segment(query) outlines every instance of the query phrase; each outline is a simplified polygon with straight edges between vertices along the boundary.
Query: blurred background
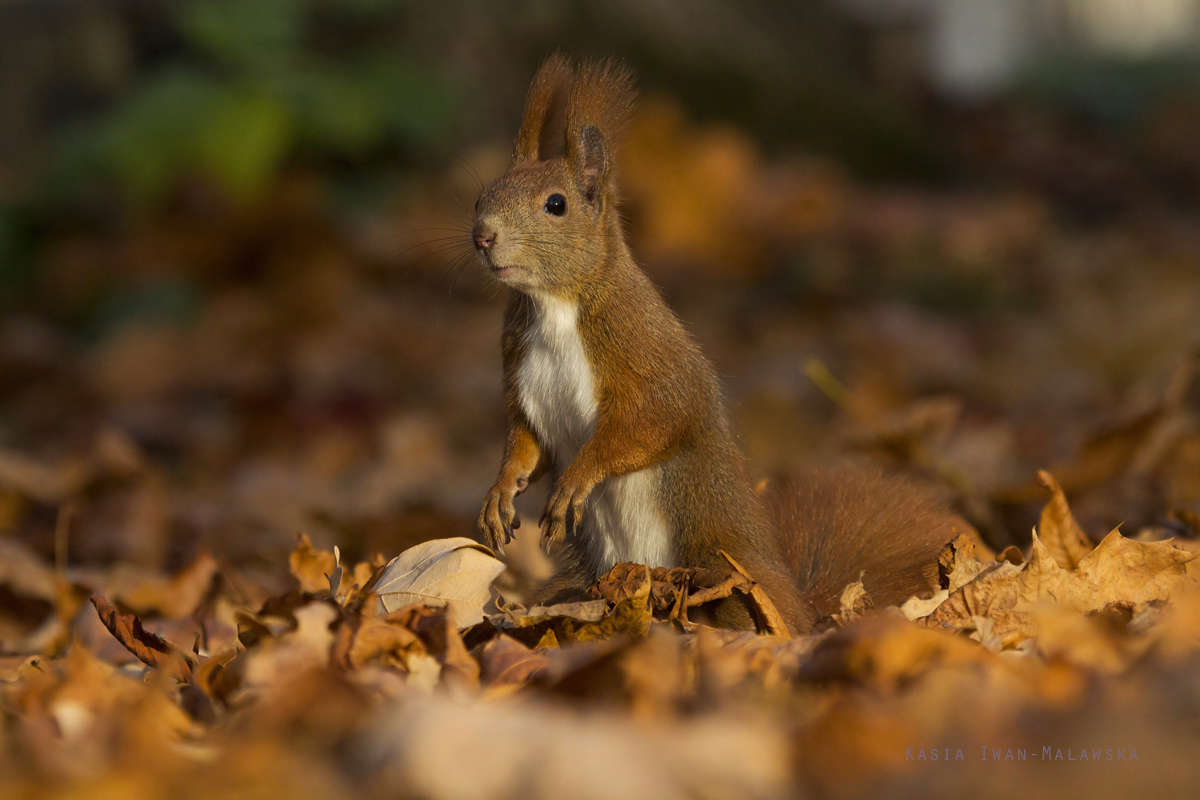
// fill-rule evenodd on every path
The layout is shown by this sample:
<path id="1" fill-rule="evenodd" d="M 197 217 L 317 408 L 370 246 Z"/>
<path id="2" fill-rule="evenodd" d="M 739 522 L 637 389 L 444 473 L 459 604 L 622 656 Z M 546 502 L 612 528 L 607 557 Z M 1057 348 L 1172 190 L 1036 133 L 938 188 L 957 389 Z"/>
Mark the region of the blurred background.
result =
<path id="1" fill-rule="evenodd" d="M 1093 536 L 1118 525 L 1145 538 L 1193 534 L 1200 509 L 1200 428 L 1192 362 L 1200 304 L 1200 0 L 829 0 L 809 3 L 624 0 L 495 3 L 465 0 L 0 0 L 0 534 L 49 557 L 77 563 L 173 571 L 207 550 L 271 581 L 300 530 L 354 558 L 438 536 L 472 535 L 479 502 L 498 468 L 503 430 L 498 337 L 504 297 L 467 256 L 467 229 L 479 187 L 505 170 L 530 75 L 549 52 L 621 57 L 639 73 L 642 97 L 620 164 L 632 249 L 721 371 L 744 444 L 759 474 L 852 456 L 920 472 L 936 482 L 994 547 L 1025 543 L 1044 497 L 1035 470 L 1052 468 Z M 514 571 L 527 577 L 546 571 L 527 545 Z M 538 496 L 523 507 L 536 520 Z"/>

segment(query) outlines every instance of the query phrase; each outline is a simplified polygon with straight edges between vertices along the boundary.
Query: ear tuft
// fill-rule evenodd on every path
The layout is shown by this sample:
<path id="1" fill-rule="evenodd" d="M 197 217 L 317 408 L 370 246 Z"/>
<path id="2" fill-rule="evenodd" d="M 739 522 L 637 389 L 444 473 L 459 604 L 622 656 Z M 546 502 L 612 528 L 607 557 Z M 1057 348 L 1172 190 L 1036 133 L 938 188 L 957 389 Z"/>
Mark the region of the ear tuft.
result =
<path id="1" fill-rule="evenodd" d="M 613 168 L 614 154 L 627 126 L 635 96 L 632 72 L 622 64 L 611 60 L 584 63 L 573 80 L 566 104 L 566 157 L 575 167 L 589 201 L 603 194 L 614 183 Z"/>
<path id="2" fill-rule="evenodd" d="M 524 117 L 517 138 L 514 153 L 514 162 L 527 162 L 547 159 L 562 154 L 565 146 L 567 102 L 574 75 L 574 68 L 566 56 L 556 51 L 541 64 L 531 84 L 527 98 Z"/>

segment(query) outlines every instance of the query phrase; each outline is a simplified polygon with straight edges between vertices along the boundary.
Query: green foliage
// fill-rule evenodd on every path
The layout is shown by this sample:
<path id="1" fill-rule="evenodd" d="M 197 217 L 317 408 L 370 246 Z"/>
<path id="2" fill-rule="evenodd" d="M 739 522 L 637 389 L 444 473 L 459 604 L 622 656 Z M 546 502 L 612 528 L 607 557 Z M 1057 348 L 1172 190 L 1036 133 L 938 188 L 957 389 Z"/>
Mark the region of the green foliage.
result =
<path id="1" fill-rule="evenodd" d="M 285 66 L 300 52 L 304 44 L 306 0 L 199 0 L 187 7 L 182 15 L 181 27 L 191 42 L 207 51 L 220 60 L 231 64 L 259 70 Z"/>
<path id="2" fill-rule="evenodd" d="M 163 191 L 179 173 L 195 162 L 197 132 L 202 131 L 221 98 L 221 87 L 206 77 L 196 73 L 173 70 L 152 77 L 135 96 L 109 119 L 96 140 L 97 151 L 90 160 L 97 166 L 107 166 L 130 191 L 141 197 L 151 197 Z"/>
<path id="3" fill-rule="evenodd" d="M 99 177 L 116 181 L 135 202 L 155 203 L 185 176 L 198 175 L 216 184 L 234 201 L 248 201 L 261 194 L 290 156 L 361 160 L 386 149 L 417 150 L 436 147 L 454 125 L 460 105 L 451 82 L 430 69 L 418 66 L 392 38 L 373 44 L 369 30 L 375 21 L 402 25 L 398 0 L 362 0 L 333 4 L 316 0 L 191 0 L 179 12 L 178 27 L 188 47 L 173 63 L 147 76 L 129 96 L 91 124 L 63 140 L 57 163 L 61 188 L 75 190 Z M 313 43 L 331 21 L 352 24 L 354 45 L 332 52 Z"/>
<path id="4" fill-rule="evenodd" d="M 198 162 L 205 171 L 214 176 L 231 196 L 239 199 L 251 197 L 266 184 L 282 160 L 290 144 L 293 121 L 285 105 L 269 93 L 249 88 L 233 87 L 221 94 L 213 108 L 212 113 L 196 131 Z"/>

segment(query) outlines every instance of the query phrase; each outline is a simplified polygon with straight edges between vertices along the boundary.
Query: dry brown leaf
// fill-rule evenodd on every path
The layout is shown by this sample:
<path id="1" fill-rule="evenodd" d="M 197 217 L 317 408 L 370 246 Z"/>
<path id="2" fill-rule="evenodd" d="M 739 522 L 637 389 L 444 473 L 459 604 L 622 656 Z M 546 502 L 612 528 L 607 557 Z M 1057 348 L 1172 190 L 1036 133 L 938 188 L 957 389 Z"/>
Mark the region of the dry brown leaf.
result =
<path id="1" fill-rule="evenodd" d="M 335 645 L 331 658 L 337 663 L 341 663 L 350 668 L 357 669 L 372 663 L 409 672 L 409 662 L 412 657 L 425 654 L 425 649 L 420 638 L 411 630 L 390 616 L 365 618 L 358 626 L 343 625 L 339 632 L 339 640 Z M 340 634 L 352 631 L 348 645 L 342 645 Z"/>
<path id="2" fill-rule="evenodd" d="M 533 607 L 526 611 L 516 607 L 506 608 L 503 614 L 491 615 L 489 619 L 495 627 L 529 646 L 543 647 L 552 643 L 556 646 L 569 642 L 580 642 L 624 636 L 639 637 L 646 635 L 653 620 L 653 610 L 650 604 L 651 578 L 643 572 L 642 586 L 631 596 L 612 607 L 604 600 Z"/>
<path id="3" fill-rule="evenodd" d="M 516 626 L 525 627 L 536 624 L 533 620 L 557 617 L 566 617 L 583 622 L 598 622 L 608 616 L 610 605 L 606 600 L 594 600 L 555 604 L 548 606 L 534 606 L 525 611 L 518 607 L 507 607 L 503 615 L 497 619 L 506 618 Z"/>
<path id="4" fill-rule="evenodd" d="M 760 617 L 757 621 L 761 630 L 776 636 L 788 636 L 789 632 L 785 620 L 762 588 L 755 581 L 748 593 Z M 736 573 L 753 582 L 752 577 L 736 561 L 723 551 L 718 551 L 729 563 Z"/>
<path id="5" fill-rule="evenodd" d="M 1037 648 L 1047 658 L 1058 658 L 1103 674 L 1117 674 L 1124 670 L 1131 661 L 1126 651 L 1132 649 L 1126 639 L 1096 616 L 1079 614 L 1076 610 L 1061 606 L 1042 606 L 1035 611 L 1036 637 Z"/>
<path id="6" fill-rule="evenodd" d="M 908 599 L 901 607 L 901 611 L 906 618 L 913 621 L 929 616 L 935 610 L 948 598 L 950 592 L 946 589 L 941 589 L 929 598 L 923 599 L 915 596 Z"/>
<path id="7" fill-rule="evenodd" d="M 1187 565 L 1198 558 L 1200 554 L 1178 548 L 1170 541 L 1143 543 L 1124 537 L 1115 529 L 1090 553 L 1079 564 L 1077 573 L 1100 587 L 1092 607 L 1101 607 L 1110 603 L 1126 603 L 1131 604 L 1168 599 L 1177 591 L 1194 586 L 1195 580 L 1189 573 Z"/>
<path id="8" fill-rule="evenodd" d="M 808 660 L 800 666 L 799 678 L 803 680 L 864 683 L 887 689 L 894 689 L 924 674 L 933 666 L 986 663 L 995 657 L 969 640 L 925 629 L 897 617 L 886 615 L 871 615 L 860 619 L 845 628 L 839 629 L 817 644 Z"/>
<path id="9" fill-rule="evenodd" d="M 232 647 L 205 659 L 197 665 L 193 675 L 193 683 L 199 687 L 212 699 L 221 702 L 227 702 L 229 697 L 238 687 L 241 681 L 242 671 L 247 659 L 239 657 L 239 651 Z"/>
<path id="10" fill-rule="evenodd" d="M 1030 561 L 1019 567 L 1005 562 L 955 592 L 926 619 L 926 624 L 960 628 L 972 627 L 972 617 L 988 617 L 994 620 L 997 634 L 1011 642 L 1037 634 L 1034 611 L 1043 604 L 1057 603 L 1084 613 L 1101 610 L 1113 603 L 1129 607 L 1139 603 L 1168 599 L 1170 595 L 1196 583 L 1188 574 L 1186 565 L 1198 555 L 1178 549 L 1168 542 L 1142 543 L 1125 538 L 1115 530 L 1073 570 L 1062 569 L 1035 533 Z"/>
<path id="11" fill-rule="evenodd" d="M 1038 526 L 1039 537 L 1059 565 L 1066 569 L 1073 569 L 1095 546 L 1080 527 L 1071 512 L 1063 490 L 1057 481 L 1049 472 L 1043 470 L 1038 472 L 1039 482 L 1051 491 L 1051 498 L 1043 508 Z"/>
<path id="12" fill-rule="evenodd" d="M 408 623 L 422 640 L 427 651 L 436 658 L 441 665 L 441 682 L 453 688 L 474 690 L 479 688 L 480 666 L 469 654 L 463 642 L 455 616 L 449 608 L 416 607 L 414 618 Z"/>
<path id="13" fill-rule="evenodd" d="M 490 687 L 521 686 L 528 684 L 532 680 L 547 673 L 549 666 L 549 661 L 544 652 L 532 650 L 507 635 L 500 635 L 495 637 L 484 646 L 480 654 L 481 675 L 484 684 Z"/>
<path id="14" fill-rule="evenodd" d="M 854 583 L 847 585 L 843 591 L 839 601 L 839 612 L 833 615 L 834 621 L 843 626 L 864 614 L 872 605 L 870 597 L 862 583 L 862 574 L 859 579 Z"/>
<path id="15" fill-rule="evenodd" d="M 336 545 L 331 552 L 314 548 L 307 534 L 296 534 L 297 548 L 289 555 L 289 567 L 292 574 L 299 582 L 301 591 L 334 598 L 340 603 L 349 605 L 361 599 L 364 590 L 385 562 L 382 556 L 377 554 L 367 561 L 359 563 L 352 568 L 342 562 Z"/>
<path id="16" fill-rule="evenodd" d="M 289 566 L 291 573 L 299 583 L 302 591 L 316 594 L 329 592 L 329 575 L 333 574 L 337 566 L 334 554 L 330 551 L 316 550 L 306 533 L 296 534 L 297 548 L 289 555 Z"/>
<path id="17" fill-rule="evenodd" d="M 650 601 L 655 613 L 671 615 L 681 604 L 681 599 L 686 599 L 686 607 L 692 607 L 727 597 L 739 586 L 749 586 L 749 582 L 744 578 L 715 570 L 699 568 L 671 568 L 657 567 L 650 569 L 651 587 Z M 591 596 L 614 605 L 635 595 L 640 589 L 646 573 L 645 565 L 624 562 L 616 565 L 591 588 Z"/>
<path id="18" fill-rule="evenodd" d="M 377 595 L 380 610 L 393 611 L 415 603 L 449 607 L 459 626 L 465 629 L 482 621 L 485 614 L 494 612 L 497 595 L 491 584 L 505 568 L 504 564 L 495 558 L 489 549 L 467 538 L 436 539 L 410 548 L 387 564 L 372 590 Z"/>
<path id="19" fill-rule="evenodd" d="M 1006 562 L 1018 566 L 1024 563 L 1024 557 L 1019 548 L 1014 545 L 1010 545 L 996 555 L 996 560 Z"/>
<path id="20" fill-rule="evenodd" d="M 992 559 L 990 549 L 982 548 L 972 537 L 960 533 L 956 538 L 945 546 L 939 556 L 939 566 L 949 590 L 952 593 L 973 580 L 986 570 L 995 567 L 995 563 Z"/>
<path id="21" fill-rule="evenodd" d="M 629 562 L 624 562 L 616 565 L 605 574 L 599 578 L 596 585 L 592 587 L 591 594 L 597 599 L 602 599 L 613 605 L 633 596 L 641 589 L 646 577 L 647 566 Z"/>
<path id="22" fill-rule="evenodd" d="M 552 675 L 542 690 L 549 696 L 587 702 L 614 708 L 628 709 L 633 716 L 647 721 L 670 719 L 677 710 L 693 700 L 696 686 L 694 651 L 686 646 L 686 639 L 671 632 L 669 628 L 661 627 L 649 636 L 636 639 L 625 638 L 570 648 L 570 661 L 560 655 L 565 651 L 551 651 L 549 655 L 553 665 Z M 577 655 L 578 650 L 589 651 Z"/>
<path id="23" fill-rule="evenodd" d="M 193 663 L 189 656 L 163 639 L 146 631 L 137 615 L 122 615 L 102 596 L 93 593 L 91 600 L 101 620 L 117 640 L 142 662 L 167 674 L 182 682 L 191 681 Z"/>
<path id="24" fill-rule="evenodd" d="M 1035 535 L 1031 561 L 1020 567 L 1005 563 L 989 571 L 952 593 L 926 620 L 927 625 L 966 628 L 975 626 L 971 618 L 981 616 L 993 618 L 1004 632 L 1018 632 L 1027 637 L 1034 634 L 1031 615 L 1034 607 L 1043 600 L 1069 596 L 1070 591 L 1062 589 L 1062 584 L 1072 581 L 1071 574 L 1060 568 Z"/>
<path id="25" fill-rule="evenodd" d="M 620 604 L 643 591 L 645 581 L 650 581 L 650 609 L 662 618 L 676 620 L 687 629 L 686 609 L 729 598 L 735 591 L 748 595 L 758 612 L 756 622 L 761 630 L 773 632 L 786 629 L 785 624 L 769 598 L 748 573 L 726 554 L 722 553 L 732 567 L 729 572 L 698 568 L 648 568 L 643 565 L 625 562 L 616 565 L 591 588 L 591 595 L 612 605 Z M 574 609 L 558 609 L 555 614 L 582 619 L 586 613 L 588 621 L 597 621 L 607 610 L 600 607 L 581 607 Z M 538 617 L 531 608 L 529 617 Z"/>

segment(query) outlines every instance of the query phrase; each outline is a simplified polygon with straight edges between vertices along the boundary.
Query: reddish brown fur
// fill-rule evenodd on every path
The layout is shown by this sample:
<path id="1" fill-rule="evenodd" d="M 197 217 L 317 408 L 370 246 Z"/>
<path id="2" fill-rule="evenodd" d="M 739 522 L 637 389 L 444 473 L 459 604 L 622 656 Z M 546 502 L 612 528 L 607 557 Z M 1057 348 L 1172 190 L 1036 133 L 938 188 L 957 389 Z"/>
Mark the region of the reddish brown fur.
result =
<path id="1" fill-rule="evenodd" d="M 936 586 L 936 559 L 943 545 L 968 525 L 949 511 L 931 489 L 913 480 L 866 469 L 839 467 L 805 472 L 773 485 L 766 496 L 780 535 L 780 545 L 790 569 L 820 612 L 830 614 L 837 611 L 842 590 L 862 573 L 864 586 L 876 607 L 898 604 L 911 596 Z"/>
<path id="2" fill-rule="evenodd" d="M 612 156 L 633 99 L 629 72 L 610 63 L 586 64 L 576 72 L 557 54 L 543 65 L 532 85 L 512 169 L 481 194 L 475 234 L 495 241 L 480 257 L 512 289 L 502 336 L 505 400 L 510 426 L 502 467 L 479 516 L 485 542 L 501 549 L 518 525 L 512 499 L 552 466 L 554 442 L 541 442 L 522 410 L 515 380 L 525 354 L 526 335 L 544 297 L 568 301 L 577 307 L 577 329 L 595 384 L 598 413 L 591 437 L 556 478 L 542 526 L 546 543 L 563 542 L 563 570 L 537 594 L 540 601 L 558 600 L 579 594 L 596 580 L 601 569 L 576 527 L 593 490 L 606 479 L 660 465 L 657 499 L 671 531 L 678 565 L 723 569 L 725 550 L 762 584 L 796 632 L 807 631 L 830 597 L 866 569 L 883 602 L 890 602 L 911 585 L 950 534 L 944 520 L 950 517 L 906 484 L 847 477 L 812 477 L 781 506 L 787 530 L 780 530 L 763 500 L 754 493 L 743 455 L 734 440 L 715 371 L 633 259 L 625 243 L 616 203 Z M 539 160 L 533 154 L 547 152 L 548 129 L 557 127 L 555 105 L 566 92 L 563 156 Z M 717 623 L 742 628 L 752 625 L 749 608 L 733 599 L 717 610 Z M 568 214 L 553 217 L 540 208 L 551 192 L 566 196 Z"/>
<path id="3" fill-rule="evenodd" d="M 561 138 L 558 142 L 551 141 L 554 131 L 563 129 L 565 122 L 565 102 L 574 74 L 570 61 L 560 53 L 555 53 L 543 63 L 531 85 L 527 99 L 525 115 L 516 142 L 514 152 L 514 162 L 533 162 L 561 152 Z"/>

